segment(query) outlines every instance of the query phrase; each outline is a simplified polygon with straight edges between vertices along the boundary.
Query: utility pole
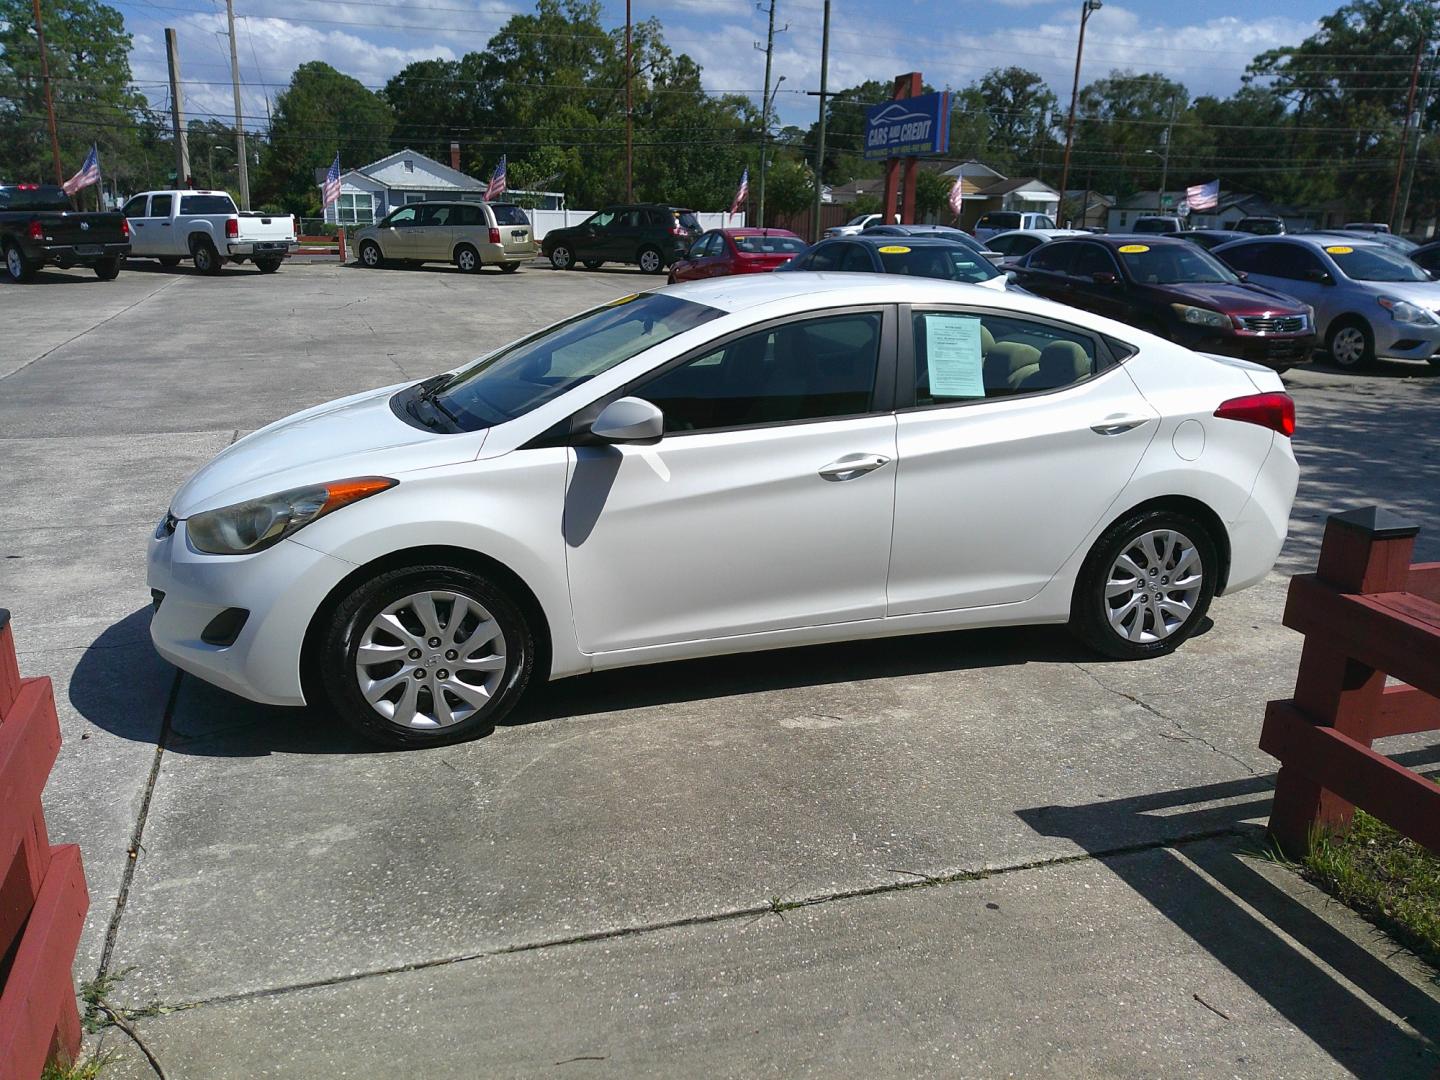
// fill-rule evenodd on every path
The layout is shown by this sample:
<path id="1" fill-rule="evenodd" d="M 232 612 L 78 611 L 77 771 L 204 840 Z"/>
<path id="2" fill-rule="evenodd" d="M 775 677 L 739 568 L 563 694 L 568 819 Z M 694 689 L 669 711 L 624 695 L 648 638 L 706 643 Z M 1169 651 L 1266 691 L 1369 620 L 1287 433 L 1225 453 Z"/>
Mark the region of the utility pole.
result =
<path id="1" fill-rule="evenodd" d="M 631 0 L 626 0 L 625 53 L 625 76 L 626 146 L 625 171 L 626 197 L 627 202 L 633 202 L 633 131 L 632 108 L 632 74 L 633 70 L 632 49 Z"/>
<path id="2" fill-rule="evenodd" d="M 764 83 L 762 94 L 762 122 L 758 211 L 758 226 L 763 228 L 765 224 L 765 204 L 768 140 L 770 125 L 771 97 L 771 81 L 775 27 L 775 0 L 770 0 L 768 18 Z"/>
<path id="3" fill-rule="evenodd" d="M 1067 186 L 1073 138 L 1075 114 L 1086 24 L 1092 12 L 1102 7 L 1102 0 L 1082 0 L 1082 10 L 1071 99 L 1067 124 L 1060 190 L 1062 206 Z"/>
<path id="4" fill-rule="evenodd" d="M 1440 63 L 1440 52 L 1431 58 L 1419 104 L 1419 117 L 1421 122 L 1417 122 L 1414 147 L 1411 155 L 1399 216 L 1402 228 L 1407 214 L 1419 155 L 1420 145 L 1423 138 L 1423 118 L 1428 110 L 1437 63 Z"/>
<path id="5" fill-rule="evenodd" d="M 48 59 L 43 29 L 43 23 L 39 0 L 33 0 L 33 12 L 38 44 L 41 71 L 48 122 L 48 127 L 51 145 L 55 183 L 60 186 L 64 182 L 50 77 L 48 69 Z"/>
<path id="6" fill-rule="evenodd" d="M 1422 56 L 1425 44 L 1423 31 L 1419 37 L 1412 70 L 1407 99 L 1404 126 L 1397 156 L 1396 168 L 1387 222 L 1392 231 L 1399 232 L 1399 227 L 1395 219 L 1405 161 L 1406 150 L 1409 140 L 1410 123 L 1413 113 Z"/>
<path id="7" fill-rule="evenodd" d="M 824 0 L 819 101 L 818 136 L 815 175 L 815 186 L 811 227 L 812 242 L 818 242 L 821 234 L 820 226 L 826 134 L 828 96 L 828 54 L 831 0 Z"/>
<path id="8" fill-rule="evenodd" d="M 241 110 L 241 100 L 233 5 L 233 0 L 226 0 L 235 118 L 237 149 L 238 175 L 242 211 L 251 210 L 245 135 Z"/>
<path id="9" fill-rule="evenodd" d="M 176 188 L 185 188 L 188 184 L 190 169 L 187 136 L 180 93 L 180 65 L 176 32 L 173 28 L 165 28 L 165 35 L 170 85 L 172 128 L 175 142 L 176 164 Z"/>
<path id="10" fill-rule="evenodd" d="M 1163 214 L 1164 208 L 1163 204 L 1168 176 L 1168 163 L 1172 138 L 1176 103 L 1175 97 L 1171 95 L 1169 117 L 1165 131 L 1160 188 L 1157 194 L 1157 210 Z"/>

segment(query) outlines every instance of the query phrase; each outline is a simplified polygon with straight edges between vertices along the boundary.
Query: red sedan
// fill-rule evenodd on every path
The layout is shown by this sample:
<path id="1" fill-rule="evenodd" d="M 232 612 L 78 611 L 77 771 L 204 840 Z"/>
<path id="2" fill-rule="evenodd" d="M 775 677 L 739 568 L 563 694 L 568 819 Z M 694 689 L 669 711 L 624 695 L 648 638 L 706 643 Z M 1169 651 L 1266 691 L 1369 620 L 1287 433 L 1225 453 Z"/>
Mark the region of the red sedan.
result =
<path id="1" fill-rule="evenodd" d="M 807 248 L 805 241 L 791 231 L 780 229 L 737 228 L 708 231 L 696 240 L 684 258 L 672 263 L 669 272 L 669 282 L 673 283 L 722 276 L 773 271 Z"/>

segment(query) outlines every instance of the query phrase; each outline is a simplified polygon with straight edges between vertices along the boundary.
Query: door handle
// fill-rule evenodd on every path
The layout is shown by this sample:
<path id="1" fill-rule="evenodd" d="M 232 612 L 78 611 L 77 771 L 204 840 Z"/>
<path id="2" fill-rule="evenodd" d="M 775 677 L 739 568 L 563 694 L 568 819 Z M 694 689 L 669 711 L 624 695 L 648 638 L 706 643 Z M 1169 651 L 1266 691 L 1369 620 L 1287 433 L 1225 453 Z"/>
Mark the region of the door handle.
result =
<path id="1" fill-rule="evenodd" d="M 843 457 L 821 468 L 818 473 L 824 480 L 837 482 L 853 479 L 882 467 L 890 461 L 888 457 L 876 454 L 851 454 Z"/>
<path id="2" fill-rule="evenodd" d="M 1120 434 L 1143 425 L 1149 422 L 1150 417 L 1117 414 L 1106 417 L 1102 422 L 1091 426 L 1091 430 L 1099 434 L 1111 436 Z"/>

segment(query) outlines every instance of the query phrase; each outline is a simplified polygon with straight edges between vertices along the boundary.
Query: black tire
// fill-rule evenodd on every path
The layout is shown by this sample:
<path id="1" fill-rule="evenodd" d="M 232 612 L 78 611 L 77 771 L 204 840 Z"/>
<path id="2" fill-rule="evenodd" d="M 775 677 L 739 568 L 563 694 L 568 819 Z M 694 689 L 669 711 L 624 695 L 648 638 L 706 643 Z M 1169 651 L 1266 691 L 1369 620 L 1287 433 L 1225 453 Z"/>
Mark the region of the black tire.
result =
<path id="1" fill-rule="evenodd" d="M 636 261 L 643 273 L 663 273 L 666 268 L 665 260 L 659 249 L 652 246 L 647 246 L 640 249 L 637 254 Z"/>
<path id="2" fill-rule="evenodd" d="M 193 244 L 191 253 L 195 268 L 199 273 L 212 276 L 220 273 L 223 264 L 214 246 L 208 240 L 200 240 Z"/>
<path id="3" fill-rule="evenodd" d="M 182 260 L 176 256 L 162 256 L 157 259 L 161 266 L 168 268 L 172 268 L 178 266 Z"/>
<path id="4" fill-rule="evenodd" d="M 567 245 L 560 244 L 551 249 L 548 257 L 553 268 L 557 270 L 565 270 L 574 269 L 575 261 L 573 253 Z"/>
<path id="5" fill-rule="evenodd" d="M 484 577 L 452 566 L 424 565 L 388 570 L 359 586 L 332 610 L 321 627 L 313 657 L 315 683 L 325 704 L 346 724 L 369 741 L 392 748 L 424 748 L 462 742 L 485 733 L 517 703 L 533 675 L 536 651 L 533 632 L 522 610 L 499 585 Z M 385 608 L 412 595 L 432 591 L 453 591 L 484 607 L 503 635 L 505 665 L 487 703 L 451 726 L 427 729 L 404 726 L 380 714 L 362 695 L 355 663 L 365 630 Z M 414 693 L 420 701 L 449 684 L 450 671 L 428 665 L 456 660 L 454 651 L 412 665 L 409 658 L 394 661 L 425 673 Z M 389 670 L 386 664 L 371 669 L 377 680 L 392 676 L 402 669 Z M 427 647 L 434 638 L 418 642 Z M 404 679 L 395 688 L 409 685 Z"/>
<path id="6" fill-rule="evenodd" d="M 466 273 L 476 273 L 481 269 L 482 263 L 479 251 L 469 244 L 462 244 L 457 246 L 453 254 L 453 261 L 457 268 Z"/>
<path id="7" fill-rule="evenodd" d="M 1215 540 L 1206 525 L 1188 514 L 1163 509 L 1134 512 L 1110 527 L 1095 544 L 1083 565 L 1075 586 L 1070 627 L 1080 639 L 1100 654 L 1122 660 L 1147 659 L 1167 654 L 1179 647 L 1203 621 L 1215 592 L 1219 561 Z M 1128 627 L 1122 619 L 1123 632 L 1112 624 L 1110 612 L 1124 609 L 1134 601 L 1133 594 L 1106 598 L 1111 570 L 1132 545 L 1148 533 L 1175 532 L 1189 540 L 1199 559 L 1201 576 L 1198 592 L 1191 601 L 1189 614 L 1159 637 L 1155 635 L 1156 613 L 1143 599 L 1132 611 Z M 1162 581 L 1159 591 L 1141 592 L 1141 597 L 1162 595 L 1173 600 L 1183 590 L 1167 589 L 1166 565 L 1179 564 L 1175 555 L 1178 545 L 1162 559 L 1152 559 L 1147 566 L 1135 559 L 1131 561 L 1154 573 L 1146 581 Z"/>
<path id="8" fill-rule="evenodd" d="M 1326 332 L 1326 348 L 1332 363 L 1345 370 L 1358 370 L 1371 366 L 1375 360 L 1375 345 L 1373 333 L 1367 323 L 1360 317 L 1351 317 L 1334 320 Z"/>
<path id="9" fill-rule="evenodd" d="M 363 241 L 360 246 L 358 252 L 359 261 L 363 267 L 374 269 L 383 267 L 386 261 L 378 244 L 372 241 Z"/>
<path id="10" fill-rule="evenodd" d="M 283 261 L 281 258 L 271 257 L 263 257 L 254 259 L 254 264 L 259 271 L 263 274 L 268 274 L 275 273 L 280 267 Z"/>
<path id="11" fill-rule="evenodd" d="M 98 279 L 107 281 L 115 279 L 120 272 L 122 264 L 121 257 L 112 257 L 97 261 L 92 267 Z"/>
<path id="12" fill-rule="evenodd" d="M 521 262 L 508 262 L 500 264 L 501 271 L 508 274 L 518 271 L 521 265 Z"/>
<path id="13" fill-rule="evenodd" d="M 37 263 L 25 257 L 20 248 L 12 243 L 5 246 L 4 252 L 7 276 L 15 283 L 27 282 L 33 279 L 38 269 Z"/>
<path id="14" fill-rule="evenodd" d="M 598 259 L 587 259 L 582 261 L 587 270 L 596 270 L 604 265 L 604 260 Z"/>

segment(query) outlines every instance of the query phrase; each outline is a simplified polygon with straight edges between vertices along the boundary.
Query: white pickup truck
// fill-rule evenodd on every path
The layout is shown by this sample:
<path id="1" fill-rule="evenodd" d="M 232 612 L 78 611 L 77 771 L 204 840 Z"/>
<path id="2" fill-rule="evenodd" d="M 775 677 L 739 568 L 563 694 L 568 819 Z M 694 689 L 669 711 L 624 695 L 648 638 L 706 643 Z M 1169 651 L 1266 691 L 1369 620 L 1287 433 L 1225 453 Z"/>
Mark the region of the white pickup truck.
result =
<path id="1" fill-rule="evenodd" d="M 151 191 L 136 195 L 127 202 L 123 211 L 131 231 L 130 258 L 156 258 L 164 266 L 176 266 L 184 257 L 193 259 L 196 270 L 206 274 L 218 273 L 226 261 L 242 263 L 249 258 L 262 273 L 273 273 L 298 247 L 294 217 L 290 215 L 272 215 L 239 211 L 228 192 L 188 190 Z"/>

